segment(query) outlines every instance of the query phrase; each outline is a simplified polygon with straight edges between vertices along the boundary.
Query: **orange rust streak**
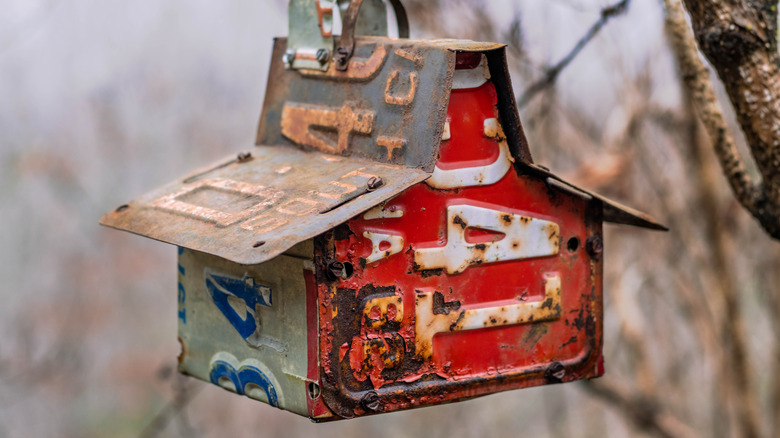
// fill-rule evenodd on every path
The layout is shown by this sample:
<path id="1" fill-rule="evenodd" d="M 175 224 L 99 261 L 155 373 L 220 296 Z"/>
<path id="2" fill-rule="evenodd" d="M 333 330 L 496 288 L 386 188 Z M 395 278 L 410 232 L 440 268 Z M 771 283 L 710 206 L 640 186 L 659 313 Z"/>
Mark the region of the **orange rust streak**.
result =
<path id="1" fill-rule="evenodd" d="M 341 107 L 335 107 L 288 102 L 283 106 L 281 122 L 282 134 L 295 143 L 313 147 L 321 151 L 329 153 L 341 153 L 347 150 L 353 133 L 370 134 L 373 129 L 375 114 L 374 110 L 366 110 L 354 109 L 348 104 Z M 331 141 L 312 132 L 312 128 L 319 128 L 326 131 L 336 131 L 338 140 L 334 146 Z"/>
<path id="2" fill-rule="evenodd" d="M 395 82 L 399 75 L 399 71 L 397 70 L 391 73 L 386 84 L 385 91 L 385 102 L 389 104 L 398 105 L 408 105 L 413 102 L 416 93 L 418 77 L 416 72 L 409 72 L 409 91 L 404 95 L 395 95 L 391 93 L 392 84 Z"/>
<path id="3" fill-rule="evenodd" d="M 387 152 L 387 159 L 388 161 L 392 159 L 393 152 L 399 148 L 402 152 L 406 145 L 406 140 L 403 138 L 392 137 L 382 136 L 377 137 L 377 143 L 378 145 L 386 148 Z"/>

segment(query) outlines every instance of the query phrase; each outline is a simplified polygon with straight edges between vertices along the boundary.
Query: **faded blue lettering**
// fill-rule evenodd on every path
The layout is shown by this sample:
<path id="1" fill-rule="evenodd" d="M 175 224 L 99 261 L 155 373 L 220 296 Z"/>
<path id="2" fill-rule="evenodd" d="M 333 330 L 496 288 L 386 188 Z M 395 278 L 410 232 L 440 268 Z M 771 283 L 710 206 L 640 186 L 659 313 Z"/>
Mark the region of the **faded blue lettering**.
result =
<path id="1" fill-rule="evenodd" d="M 249 338 L 257 329 L 255 314 L 257 305 L 271 307 L 271 290 L 266 286 L 256 284 L 251 277 L 236 278 L 213 273 L 206 270 L 205 275 L 205 280 L 208 292 L 216 306 L 244 339 Z M 246 308 L 245 316 L 239 315 L 229 302 L 230 296 L 242 300 Z"/>

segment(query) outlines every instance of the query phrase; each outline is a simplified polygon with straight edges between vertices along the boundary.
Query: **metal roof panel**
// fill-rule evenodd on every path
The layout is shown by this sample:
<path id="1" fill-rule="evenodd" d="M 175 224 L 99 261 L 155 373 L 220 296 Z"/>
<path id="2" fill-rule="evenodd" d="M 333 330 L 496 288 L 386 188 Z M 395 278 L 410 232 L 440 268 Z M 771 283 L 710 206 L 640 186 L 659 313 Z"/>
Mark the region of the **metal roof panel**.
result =
<path id="1" fill-rule="evenodd" d="M 102 218 L 101 224 L 176 245 L 216 255 L 240 264 L 258 264 L 275 257 L 301 241 L 314 237 L 396 195 L 410 186 L 428 178 L 429 174 L 420 169 L 389 164 L 353 157 L 343 157 L 280 146 L 258 146 L 253 149 L 251 157 L 234 157 L 222 161 L 149 193 L 109 213 Z"/>

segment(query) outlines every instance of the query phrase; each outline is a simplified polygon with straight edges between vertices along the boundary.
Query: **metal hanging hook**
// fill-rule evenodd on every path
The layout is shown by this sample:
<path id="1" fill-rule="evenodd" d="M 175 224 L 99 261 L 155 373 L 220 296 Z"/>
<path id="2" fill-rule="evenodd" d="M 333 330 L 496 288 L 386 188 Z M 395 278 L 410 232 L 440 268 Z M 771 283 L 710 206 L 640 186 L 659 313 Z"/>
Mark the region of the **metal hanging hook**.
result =
<path id="1" fill-rule="evenodd" d="M 386 3 L 392 7 L 395 14 L 399 38 L 409 38 L 408 16 L 400 0 L 334 0 L 330 2 L 323 0 L 291 0 L 289 8 L 289 27 L 288 48 L 285 55 L 285 64 L 290 68 L 295 68 L 327 70 L 332 58 L 336 69 L 343 71 L 347 69 L 355 47 L 355 37 L 361 35 L 388 36 Z M 340 37 L 333 37 L 333 10 L 341 11 L 342 32 Z"/>

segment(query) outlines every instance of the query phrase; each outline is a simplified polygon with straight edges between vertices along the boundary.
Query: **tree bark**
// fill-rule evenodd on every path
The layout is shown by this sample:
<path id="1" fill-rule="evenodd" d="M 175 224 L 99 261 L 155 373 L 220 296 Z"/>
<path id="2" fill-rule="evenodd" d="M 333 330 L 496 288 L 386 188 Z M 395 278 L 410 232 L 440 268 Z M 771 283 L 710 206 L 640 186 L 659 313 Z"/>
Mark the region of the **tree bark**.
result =
<path id="1" fill-rule="evenodd" d="M 761 176 L 761 183 L 754 183 L 747 174 L 738 155 L 718 156 L 724 171 L 739 202 L 755 217 L 770 236 L 780 241 L 780 58 L 777 51 L 777 1 L 757 0 L 682 0 L 690 14 L 693 30 L 700 48 L 718 74 L 734 107 L 740 126 L 744 133 Z M 713 138 L 717 151 L 718 138 Z"/>

